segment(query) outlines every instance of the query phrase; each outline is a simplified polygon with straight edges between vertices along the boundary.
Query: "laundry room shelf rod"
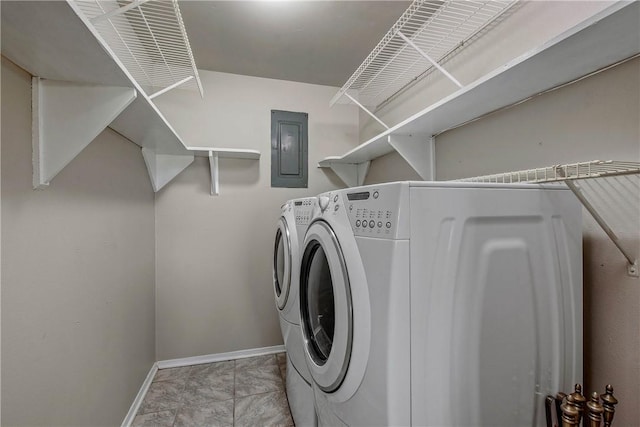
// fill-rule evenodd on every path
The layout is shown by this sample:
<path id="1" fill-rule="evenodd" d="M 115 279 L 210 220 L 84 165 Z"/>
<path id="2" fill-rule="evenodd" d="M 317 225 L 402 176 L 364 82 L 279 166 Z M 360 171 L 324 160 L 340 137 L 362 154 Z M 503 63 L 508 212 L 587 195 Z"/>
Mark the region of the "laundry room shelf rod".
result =
<path id="1" fill-rule="evenodd" d="M 486 1 L 462 0 L 415 0 L 392 27 L 334 97 L 331 102 L 331 106 L 343 98 L 357 104 L 371 114 L 367 108 L 374 109 L 412 82 L 434 69 L 438 70 L 459 87 L 464 86 L 441 65 L 442 61 L 455 50 L 463 46 L 517 2 L 517 0 L 492 0 Z"/>
<path id="2" fill-rule="evenodd" d="M 627 248 L 622 243 L 603 216 L 585 194 L 582 188 L 576 185 L 577 180 L 615 177 L 625 175 L 640 175 L 640 162 L 619 161 L 607 160 L 609 161 L 594 160 L 594 161 L 557 165 L 546 167 L 458 179 L 453 181 L 468 182 L 495 183 L 541 183 L 564 182 L 579 200 L 628 261 L 628 275 L 638 278 L 640 274 L 637 257 Z M 634 215 L 637 222 L 638 216 Z M 634 191 L 637 193 L 637 187 Z"/>
<path id="3" fill-rule="evenodd" d="M 113 53 L 151 99 L 177 87 L 196 90 L 204 94 L 177 0 L 139 0 L 127 1 L 105 0 L 72 0 L 85 15 L 89 22 L 105 41 Z"/>

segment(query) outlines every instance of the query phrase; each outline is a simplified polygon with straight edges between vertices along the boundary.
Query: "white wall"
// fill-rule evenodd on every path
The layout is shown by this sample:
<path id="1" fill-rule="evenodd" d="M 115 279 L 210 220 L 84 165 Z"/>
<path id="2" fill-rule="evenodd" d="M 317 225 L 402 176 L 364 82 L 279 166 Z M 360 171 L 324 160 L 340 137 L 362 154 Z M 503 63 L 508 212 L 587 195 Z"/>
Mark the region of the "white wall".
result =
<path id="1" fill-rule="evenodd" d="M 1 308 L 2 304 L 1 300 L 2 288 L 2 270 L 1 266 L 2 262 L 1 249 L 1 243 L 0 246 L 0 368 L 2 365 L 2 349 L 1 342 L 2 344 L 1 333 L 2 328 L 1 326 L 2 312 Z M 2 228 L 1 213 L 1 199 L 2 201 L 1 194 L 1 137 L 0 139 L 0 243 L 1 241 L 1 232 Z M 2 378 L 1 367 L 0 369 L 0 425 L 2 418 L 2 404 L 1 406 L 2 398 Z M 0 135 L 1 133 L 1 115 L 0 113 Z M 1 90 L 0 88 L 0 105 L 1 103 Z M 0 76 L 1 74 L 1 65 L 0 67 Z M 0 5 L 0 11 L 1 9 L 1 3 Z"/>
<path id="2" fill-rule="evenodd" d="M 204 100 L 194 93 L 176 90 L 157 98 L 157 104 L 188 145 L 259 149 L 262 155 L 260 161 L 220 159 L 220 196 L 209 197 L 209 168 L 206 159 L 200 158 L 156 195 L 157 276 L 157 354 L 159 360 L 282 344 L 273 295 L 271 276 L 273 241 L 281 205 L 288 199 L 317 194 L 343 185 L 333 173 L 316 167 L 319 160 L 328 155 L 343 152 L 357 144 L 358 114 L 354 106 L 329 107 L 329 101 L 338 88 L 211 72 L 200 71 L 205 93 Z M 309 189 L 270 188 L 270 122 L 272 109 L 309 113 Z"/>
<path id="3" fill-rule="evenodd" d="M 2 425 L 12 426 L 61 425 L 120 425 L 155 358 L 154 323 L 154 197 L 139 148 L 110 130 L 104 131 L 42 191 L 32 190 L 31 143 L 31 76 L 2 58 L 2 237 Z"/>
<path id="4" fill-rule="evenodd" d="M 440 135 L 436 139 L 436 178 L 443 180 L 572 162 L 599 159 L 640 161 L 640 59 L 635 59 L 604 72 Z M 640 337 L 638 330 L 640 315 L 640 282 L 626 274 L 626 261 L 586 211 L 584 217 L 584 326 L 585 391 L 602 391 L 608 382 L 614 385 L 616 396 L 621 400 L 614 423 L 621 425 L 636 425 L 640 417 L 640 408 L 637 397 L 640 393 Z M 533 2 L 524 4 L 512 15 L 513 21 L 504 23 L 506 33 L 499 32 L 491 38 L 495 43 L 474 46 L 476 58 L 468 57 L 475 68 L 479 61 L 490 63 L 503 56 L 502 46 L 508 44 L 524 51 L 529 50 L 532 42 L 547 37 L 549 27 L 556 33 L 602 8 L 603 4 L 592 2 Z M 640 180 L 635 177 L 633 182 L 624 179 L 610 180 L 601 186 L 592 184 L 589 194 L 595 195 L 625 245 L 640 257 L 640 225 L 638 195 Z M 401 179 L 418 179 L 414 171 L 395 153 L 373 161 L 367 183 Z M 433 100 L 420 85 L 385 107 L 383 116 L 393 123 L 426 106 Z M 448 93 L 443 83 L 434 82 L 433 93 Z M 363 135 L 370 131 L 369 124 L 364 124 Z M 393 170 L 388 170 L 385 165 L 393 165 Z M 467 67 L 459 64 L 460 71 Z M 417 106 L 424 99 L 426 104 Z"/>

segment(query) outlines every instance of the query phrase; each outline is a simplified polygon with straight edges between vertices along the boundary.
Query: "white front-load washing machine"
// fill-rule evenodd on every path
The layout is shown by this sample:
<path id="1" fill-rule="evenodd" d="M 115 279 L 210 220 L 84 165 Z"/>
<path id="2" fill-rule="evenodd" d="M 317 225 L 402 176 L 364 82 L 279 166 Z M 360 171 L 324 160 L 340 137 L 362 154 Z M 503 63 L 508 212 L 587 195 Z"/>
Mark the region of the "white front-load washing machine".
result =
<path id="1" fill-rule="evenodd" d="M 305 361 L 299 311 L 299 270 L 301 251 L 301 245 L 313 211 L 317 206 L 317 197 L 305 198 L 290 200 L 283 205 L 276 232 L 273 263 L 273 280 L 276 306 L 278 310 L 281 330 L 287 354 L 287 364 L 286 389 L 292 415 L 297 426 L 312 426 L 316 425 L 313 393 L 311 385 L 311 376 Z"/>
<path id="2" fill-rule="evenodd" d="M 581 206 L 572 193 L 563 186 L 421 182 L 401 182 L 347 189 L 319 195 L 319 208 L 307 230 L 301 263 L 300 306 L 306 358 L 312 377 L 319 425 L 344 425 L 531 426 L 544 424 L 544 396 L 568 389 L 582 378 L 582 307 Z"/>

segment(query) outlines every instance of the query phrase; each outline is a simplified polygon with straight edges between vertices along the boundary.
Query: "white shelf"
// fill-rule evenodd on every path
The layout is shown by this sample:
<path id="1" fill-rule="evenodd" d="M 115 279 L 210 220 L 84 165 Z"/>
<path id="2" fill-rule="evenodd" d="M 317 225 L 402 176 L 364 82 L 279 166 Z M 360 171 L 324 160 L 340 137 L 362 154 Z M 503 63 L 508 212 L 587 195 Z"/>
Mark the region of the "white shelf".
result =
<path id="1" fill-rule="evenodd" d="M 197 156 L 209 157 L 211 181 L 211 195 L 219 195 L 219 173 L 218 158 L 228 158 L 252 160 L 256 160 L 260 158 L 260 153 L 258 150 L 244 149 L 218 148 L 214 147 L 189 147 L 195 154 Z"/>
<path id="2" fill-rule="evenodd" d="M 72 82 L 77 85 L 86 85 L 98 87 L 119 87 L 136 89 L 137 97 L 114 120 L 106 125 L 146 150 L 147 159 L 153 154 L 165 156 L 183 156 L 179 163 L 183 165 L 182 169 L 171 169 L 175 173 L 168 179 L 165 173 L 164 185 L 193 160 L 193 153 L 187 150 L 184 143 L 137 82 L 133 78 L 93 27 L 87 25 L 88 21 L 75 4 L 61 1 L 41 2 L 2 2 L 2 54 L 32 74 L 46 81 Z M 153 178 L 159 174 L 155 170 L 148 170 L 156 191 L 163 187 Z M 52 150 L 64 150 L 64 147 L 54 146 Z M 58 108 L 67 108 L 62 104 Z"/>
<path id="3" fill-rule="evenodd" d="M 473 83 L 468 85 L 340 156 L 327 157 L 319 163 L 319 167 L 331 167 L 337 164 L 360 164 L 392 152 L 396 149 L 391 138 L 410 135 L 427 143 L 433 136 L 499 109 L 513 104 L 545 91 L 577 79 L 640 53 L 640 43 L 638 37 L 640 33 L 640 2 L 619 2 L 553 39 L 536 49 L 509 62 Z"/>
<path id="4" fill-rule="evenodd" d="M 34 173 L 34 183 L 38 187 L 46 186 L 52 177 L 91 141 L 86 135 L 96 136 L 107 125 L 142 148 L 154 191 L 158 191 L 192 162 L 195 150 L 214 151 L 221 157 L 259 158 L 260 153 L 254 150 L 188 147 L 102 36 L 80 9 L 78 2 L 50 1 L 38 2 L 24 1 L 2 3 L 2 54 L 33 75 L 42 79 L 42 88 L 69 86 L 68 95 L 61 96 L 54 90 L 48 90 L 40 101 L 41 105 L 55 105 L 56 99 L 78 99 L 78 93 L 106 93 L 115 98 L 102 101 L 94 97 L 94 105 L 113 104 L 110 110 L 96 106 L 99 111 L 118 111 L 117 118 L 109 117 L 99 129 L 99 117 L 92 119 L 92 129 L 76 133 L 85 140 L 69 145 L 60 138 L 63 145 L 54 140 L 50 151 L 60 152 L 51 166 L 35 152 L 34 159 L 43 164 L 44 174 Z M 64 114 L 53 111 L 43 111 L 33 117 L 48 127 L 42 134 L 62 134 L 68 123 L 55 123 L 58 115 L 70 120 L 82 116 L 77 110 L 59 102 L 59 110 L 71 110 Z M 128 88 L 135 93 L 132 101 L 128 101 L 124 109 L 117 110 L 126 100 L 118 102 L 117 96 L 123 97 L 121 89 Z M 161 83 L 156 82 L 147 87 L 158 87 Z M 107 2 L 110 6 L 112 12 L 115 2 Z M 49 168 L 55 173 L 47 173 Z"/>
<path id="5" fill-rule="evenodd" d="M 594 160 L 594 161 L 560 165 L 481 176 L 459 179 L 453 181 L 468 182 L 499 183 L 543 183 L 564 182 L 591 215 L 628 261 L 627 272 L 630 276 L 639 277 L 640 273 L 637 256 L 622 243 L 608 223 L 596 208 L 585 195 L 582 188 L 576 185 L 575 181 L 591 179 L 605 178 L 640 174 L 640 162 L 619 161 L 607 160 L 609 161 Z M 638 213 L 625 221 L 638 221 Z M 619 188 L 620 194 L 625 194 L 626 188 Z M 604 206 L 605 211 L 612 208 L 608 206 Z"/>
<path id="6" fill-rule="evenodd" d="M 209 147 L 186 147 L 190 150 L 194 152 L 196 156 L 203 157 L 207 157 L 209 152 L 212 152 L 218 154 L 219 158 L 228 158 L 241 159 L 256 160 L 260 158 L 260 151 L 256 150 L 248 149 L 235 149 L 231 148 Z"/>
<path id="7" fill-rule="evenodd" d="M 469 0 L 414 0 L 413 2 L 333 98 L 331 106 L 347 93 L 354 96 L 362 105 L 377 107 L 412 82 L 432 69 L 437 68 L 460 87 L 462 85 L 438 64 L 451 53 L 462 46 L 512 6 L 517 0 L 490 0 L 481 2 Z"/>
<path id="8" fill-rule="evenodd" d="M 73 4 L 61 1 L 17 2 L 2 2 L 2 54 L 33 75 L 44 79 L 102 86 L 134 87 L 139 95 L 109 126 L 141 147 L 159 150 L 168 154 L 190 154 L 181 139 L 155 105 L 136 82 L 126 71 L 123 65 L 108 53 L 108 47 L 97 38 L 74 11 Z"/>

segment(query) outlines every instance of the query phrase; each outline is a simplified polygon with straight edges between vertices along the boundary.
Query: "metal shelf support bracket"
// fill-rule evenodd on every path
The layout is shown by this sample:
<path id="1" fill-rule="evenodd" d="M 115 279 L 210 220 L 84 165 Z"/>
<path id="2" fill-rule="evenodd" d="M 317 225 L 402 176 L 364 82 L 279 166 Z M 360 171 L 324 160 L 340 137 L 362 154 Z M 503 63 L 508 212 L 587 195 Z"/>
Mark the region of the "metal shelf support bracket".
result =
<path id="1" fill-rule="evenodd" d="M 345 92 L 344 95 L 347 97 L 370 116 L 383 126 L 384 128 L 388 130 L 389 126 L 387 125 L 380 119 L 363 105 L 353 97 L 349 94 Z"/>
<path id="2" fill-rule="evenodd" d="M 114 10 L 95 17 L 89 20 L 93 24 L 104 20 L 109 19 L 122 14 L 130 10 L 138 7 L 145 3 L 149 2 L 151 0 L 133 0 L 132 2 L 126 5 Z"/>
<path id="3" fill-rule="evenodd" d="M 195 156 L 202 157 L 207 157 L 209 162 L 210 176 L 210 192 L 211 196 L 216 196 L 220 194 L 219 173 L 220 173 L 219 162 L 219 158 L 241 159 L 248 160 L 260 160 L 260 150 L 246 149 L 227 148 L 208 146 L 210 147 L 196 146 L 191 146 L 186 148 L 191 151 Z"/>
<path id="4" fill-rule="evenodd" d="M 149 94 L 149 99 L 154 99 L 154 98 L 167 92 L 178 87 L 194 78 L 194 76 L 189 76 L 177 82 L 158 91 L 150 95 Z"/>
<path id="5" fill-rule="evenodd" d="M 330 163 L 329 166 L 344 183 L 349 187 L 361 186 L 364 182 L 370 165 L 370 161 L 366 161 L 358 164 L 342 163 Z"/>
<path id="6" fill-rule="evenodd" d="M 186 155 L 160 154 L 152 149 L 146 148 L 142 148 L 142 153 L 151 181 L 154 192 L 157 192 L 173 179 L 194 161 L 194 155 L 191 153 Z"/>
<path id="7" fill-rule="evenodd" d="M 54 177 L 67 165 L 90 143 L 135 99 L 137 94 L 135 89 L 126 87 L 100 86 L 42 79 L 38 77 L 32 77 L 32 111 L 33 185 L 34 189 L 46 188 Z"/>
<path id="8" fill-rule="evenodd" d="M 210 167 L 211 181 L 211 196 L 219 195 L 219 168 L 218 159 L 219 157 L 217 152 L 208 151 L 208 155 Z"/>
<path id="9" fill-rule="evenodd" d="M 638 266 L 638 260 L 622 245 L 617 236 L 602 217 L 588 200 L 585 198 L 580 189 L 572 180 L 566 180 L 565 183 L 570 190 L 571 190 L 581 203 L 607 235 L 618 249 L 628 261 L 627 270 L 628 275 L 634 277 L 640 277 Z"/>
<path id="10" fill-rule="evenodd" d="M 464 87 L 458 80 L 441 66 L 426 53 L 409 38 L 400 31 L 396 33 L 408 44 L 413 48 L 437 69 L 442 73 L 450 80 L 460 88 Z"/>
<path id="11" fill-rule="evenodd" d="M 640 277 L 639 270 L 638 262 L 637 260 L 632 264 L 628 264 L 627 269 L 627 274 L 632 277 Z"/>
<path id="12" fill-rule="evenodd" d="M 424 180 L 435 180 L 435 169 L 434 164 L 435 158 L 434 153 L 435 141 L 435 137 L 423 138 L 418 136 L 408 135 L 388 135 L 388 143 L 395 149 L 420 176 Z"/>

